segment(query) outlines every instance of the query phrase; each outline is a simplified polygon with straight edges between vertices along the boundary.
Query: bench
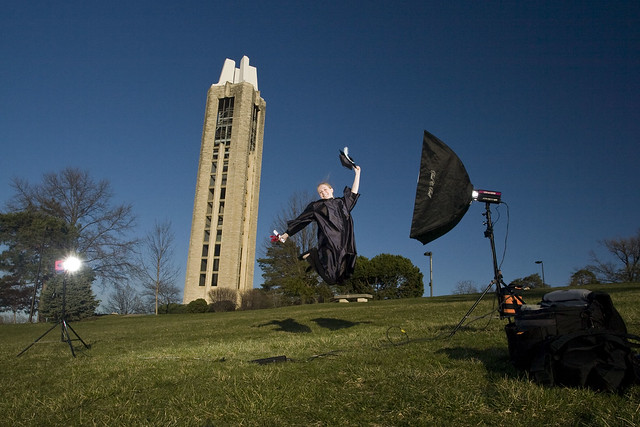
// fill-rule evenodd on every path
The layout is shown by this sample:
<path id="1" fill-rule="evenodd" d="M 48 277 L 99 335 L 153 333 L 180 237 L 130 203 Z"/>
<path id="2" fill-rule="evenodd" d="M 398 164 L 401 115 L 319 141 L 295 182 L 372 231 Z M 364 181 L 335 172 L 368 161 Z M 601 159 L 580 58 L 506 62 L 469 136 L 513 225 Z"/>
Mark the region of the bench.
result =
<path id="1" fill-rule="evenodd" d="M 370 294 L 344 294 L 342 295 L 336 295 L 331 298 L 331 302 L 347 303 L 352 302 L 366 302 L 374 297 Z"/>

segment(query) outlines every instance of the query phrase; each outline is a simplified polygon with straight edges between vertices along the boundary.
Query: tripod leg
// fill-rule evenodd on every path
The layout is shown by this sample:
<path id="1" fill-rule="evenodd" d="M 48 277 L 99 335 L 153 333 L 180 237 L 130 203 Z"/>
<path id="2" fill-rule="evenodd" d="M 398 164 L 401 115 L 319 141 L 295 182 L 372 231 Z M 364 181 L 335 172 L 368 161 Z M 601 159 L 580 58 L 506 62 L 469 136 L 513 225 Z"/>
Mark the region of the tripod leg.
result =
<path id="1" fill-rule="evenodd" d="M 493 285 L 492 281 L 485 289 L 478 299 L 476 301 L 467 312 L 456 326 L 451 332 L 448 336 L 448 337 L 452 337 L 462 325 L 469 316 L 487 293 Z"/>
<path id="2" fill-rule="evenodd" d="M 84 345 L 86 349 L 88 349 L 90 348 L 82 339 L 78 334 L 72 327 L 71 325 L 67 323 L 67 328 L 71 330 L 79 341 Z"/>
<path id="3" fill-rule="evenodd" d="M 67 342 L 70 348 L 73 357 L 76 357 L 68 330 L 68 326 L 66 321 L 62 320 L 61 324 L 62 334 L 62 340 L 63 342 Z"/>
<path id="4" fill-rule="evenodd" d="M 49 329 L 43 334 L 39 337 L 32 343 L 20 352 L 17 356 L 18 357 L 24 353 L 41 339 L 44 337 L 55 328 L 57 327 L 59 322 L 57 323 L 56 323 Z"/>

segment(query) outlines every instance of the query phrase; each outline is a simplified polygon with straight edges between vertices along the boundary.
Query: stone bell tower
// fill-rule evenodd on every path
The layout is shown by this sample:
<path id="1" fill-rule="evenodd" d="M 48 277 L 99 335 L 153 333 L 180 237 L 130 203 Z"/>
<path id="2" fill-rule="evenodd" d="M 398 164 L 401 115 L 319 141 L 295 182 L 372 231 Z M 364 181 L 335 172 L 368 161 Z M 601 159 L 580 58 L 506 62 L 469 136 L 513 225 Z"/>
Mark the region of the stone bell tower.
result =
<path id="1" fill-rule="evenodd" d="M 185 304 L 200 298 L 210 301 L 209 292 L 214 289 L 232 289 L 240 293 L 253 287 L 259 194 L 266 104 L 258 92 L 257 69 L 249 64 L 249 57 L 243 56 L 237 69 L 233 60 L 226 59 L 218 82 L 210 87 L 207 97 L 197 178 L 183 301 Z"/>

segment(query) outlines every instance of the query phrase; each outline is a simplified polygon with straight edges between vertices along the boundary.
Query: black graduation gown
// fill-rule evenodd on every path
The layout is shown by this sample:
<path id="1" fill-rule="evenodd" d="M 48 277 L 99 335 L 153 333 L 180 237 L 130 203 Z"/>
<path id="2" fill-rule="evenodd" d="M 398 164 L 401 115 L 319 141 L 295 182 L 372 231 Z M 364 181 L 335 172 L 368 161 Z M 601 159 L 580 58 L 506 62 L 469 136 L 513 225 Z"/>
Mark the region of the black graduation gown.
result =
<path id="1" fill-rule="evenodd" d="M 297 218 L 287 222 L 287 233 L 290 237 L 301 230 L 313 221 L 317 222 L 317 235 L 318 247 L 311 250 L 308 260 L 327 284 L 339 283 L 351 276 L 354 270 L 357 255 L 355 243 L 353 221 L 350 214 L 360 195 L 352 192 L 350 187 L 345 187 L 343 197 L 328 199 L 321 199 L 310 203 Z"/>

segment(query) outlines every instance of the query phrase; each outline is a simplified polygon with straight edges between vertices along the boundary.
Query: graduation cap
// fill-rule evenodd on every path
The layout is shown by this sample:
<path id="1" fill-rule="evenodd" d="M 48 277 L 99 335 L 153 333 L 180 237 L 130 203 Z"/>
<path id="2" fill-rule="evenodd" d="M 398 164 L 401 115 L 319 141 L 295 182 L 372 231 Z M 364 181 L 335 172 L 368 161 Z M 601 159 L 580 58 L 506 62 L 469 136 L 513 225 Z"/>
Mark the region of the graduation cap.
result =
<path id="1" fill-rule="evenodd" d="M 340 161 L 343 166 L 348 169 L 353 169 L 356 165 L 354 161 L 349 155 L 348 151 L 348 147 L 344 147 L 344 149 L 339 152 Z"/>

